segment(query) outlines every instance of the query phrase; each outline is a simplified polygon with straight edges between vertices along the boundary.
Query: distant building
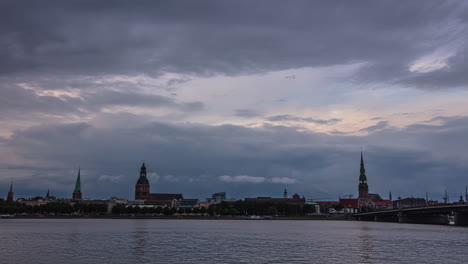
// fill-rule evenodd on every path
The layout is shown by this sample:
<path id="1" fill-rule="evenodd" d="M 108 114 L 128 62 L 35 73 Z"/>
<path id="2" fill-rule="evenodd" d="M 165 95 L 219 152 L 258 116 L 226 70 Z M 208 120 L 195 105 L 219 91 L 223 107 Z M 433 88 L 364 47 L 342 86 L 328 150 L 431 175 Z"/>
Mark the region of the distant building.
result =
<path id="1" fill-rule="evenodd" d="M 337 211 L 343 213 L 356 213 L 365 208 L 371 208 L 381 210 L 385 210 L 394 208 L 391 198 L 391 193 L 389 193 L 389 200 L 384 200 L 379 194 L 369 193 L 369 189 L 362 151 L 361 150 L 360 172 L 358 190 L 359 195 L 357 199 L 344 199 L 340 198 L 339 201 L 321 201 L 315 202 L 319 205 L 322 212 L 337 212 L 334 208 L 338 208 L 342 207 L 344 209 Z"/>
<path id="2" fill-rule="evenodd" d="M 107 214 L 111 214 L 112 213 L 112 209 L 115 205 L 120 204 L 125 204 L 123 205 L 129 204 L 127 200 L 114 197 L 111 198 L 106 200 L 104 199 L 83 199 L 71 202 L 70 204 L 73 205 L 77 203 L 78 204 L 87 204 L 102 205 L 106 206 L 106 210 Z"/>
<path id="3" fill-rule="evenodd" d="M 164 205 L 171 208 L 173 207 L 177 207 L 182 200 L 184 199 L 182 194 L 161 193 L 150 193 L 148 199 L 143 201 L 145 205 Z"/>
<path id="4" fill-rule="evenodd" d="M 295 194 L 292 198 L 279 198 L 265 197 L 249 198 L 245 198 L 246 203 L 247 202 L 260 203 L 271 203 L 278 204 L 280 203 L 294 205 L 299 205 L 301 206 L 305 204 L 305 198 L 300 198 L 299 194 Z M 283 197 L 287 196 L 287 192 L 285 188 L 285 191 L 283 195 Z"/>
<path id="5" fill-rule="evenodd" d="M 423 198 L 415 198 L 412 197 L 408 198 L 400 199 L 393 201 L 393 207 L 396 208 L 402 208 L 417 207 L 421 207 L 426 205 L 426 200 Z"/>
<path id="6" fill-rule="evenodd" d="M 56 200 L 56 197 L 51 195 L 50 194 L 50 190 L 48 190 L 45 197 L 43 197 L 47 200 Z"/>
<path id="7" fill-rule="evenodd" d="M 226 192 L 217 192 L 219 193 L 214 193 L 211 198 L 207 198 L 206 201 L 209 204 L 218 204 L 226 200 Z"/>
<path id="8" fill-rule="evenodd" d="M 145 163 L 143 163 L 140 170 L 140 175 L 135 186 L 135 200 L 139 200 L 144 201 L 144 205 L 158 205 L 171 207 L 177 207 L 182 200 L 184 199 L 182 194 L 162 193 L 150 193 L 150 185 L 147 176 Z"/>
<path id="9" fill-rule="evenodd" d="M 391 193 L 389 193 L 389 200 L 384 200 L 379 194 L 369 193 L 369 189 L 368 185 L 362 150 L 361 152 L 360 172 L 358 189 L 359 191 L 358 204 L 358 208 L 369 208 L 382 209 L 380 210 L 386 209 L 390 209 L 394 207 L 391 201 Z"/>
<path id="10" fill-rule="evenodd" d="M 82 198 L 81 188 L 80 173 L 80 167 L 79 169 L 75 185 L 74 191 L 72 195 L 72 200 L 81 200 Z"/>
<path id="11" fill-rule="evenodd" d="M 201 208 L 207 208 L 208 209 L 209 208 L 211 204 L 210 204 L 206 202 L 202 203 L 198 203 L 198 207 Z"/>
<path id="12" fill-rule="evenodd" d="M 179 208 L 194 208 L 198 206 L 198 199 L 183 199 L 181 200 L 180 200 L 177 206 Z"/>
<path id="13" fill-rule="evenodd" d="M 13 202 L 14 198 L 13 193 L 13 188 L 12 183 L 11 183 L 9 191 L 7 195 L 7 200 L 5 201 L 9 202 Z"/>
<path id="14" fill-rule="evenodd" d="M 319 206 L 320 210 L 318 211 L 324 214 L 332 212 L 335 212 L 333 211 L 335 207 L 340 205 L 340 202 L 338 201 L 316 201 L 315 203 Z M 357 199 L 351 199 L 354 200 L 356 201 L 357 204 Z"/>
<path id="15" fill-rule="evenodd" d="M 40 196 L 32 198 L 26 199 L 22 198 L 18 199 L 18 201 L 16 202 L 24 204 L 28 206 L 39 206 L 44 205 L 51 202 L 43 197 L 38 197 Z"/>
<path id="16" fill-rule="evenodd" d="M 140 175 L 137 181 L 135 188 L 135 200 L 147 200 L 149 199 L 150 187 L 149 182 L 146 175 L 146 168 L 145 163 L 143 163 L 140 170 Z"/>
<path id="17" fill-rule="evenodd" d="M 359 211 L 359 200 L 357 199 L 344 199 L 340 198 L 339 200 L 339 204 L 343 207 L 344 213 L 358 213 Z"/>
<path id="18" fill-rule="evenodd" d="M 311 201 L 307 201 L 304 203 L 310 205 L 314 207 L 314 213 L 312 214 L 316 215 L 320 215 L 321 214 L 321 210 L 320 206 L 317 202 Z"/>

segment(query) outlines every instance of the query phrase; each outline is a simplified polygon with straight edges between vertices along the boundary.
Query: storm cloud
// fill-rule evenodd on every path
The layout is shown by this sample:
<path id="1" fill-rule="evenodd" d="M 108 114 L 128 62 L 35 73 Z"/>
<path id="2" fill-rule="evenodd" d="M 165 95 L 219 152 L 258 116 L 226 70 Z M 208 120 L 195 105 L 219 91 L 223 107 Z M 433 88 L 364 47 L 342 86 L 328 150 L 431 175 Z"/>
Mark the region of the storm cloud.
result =
<path id="1" fill-rule="evenodd" d="M 340 195 L 356 193 L 359 164 L 359 151 L 363 148 L 371 191 L 384 195 L 390 191 L 396 196 L 423 196 L 427 191 L 437 200 L 446 187 L 452 196 L 458 196 L 467 183 L 466 135 L 468 131 L 468 66 L 466 59 L 468 48 L 468 5 L 462 1 L 425 0 L 396 3 L 389 1 L 296 1 L 292 4 L 281 1 L 63 1 L 53 0 L 29 2 L 0 0 L 0 188 L 6 191 L 8 184 L 14 180 L 15 195 L 28 197 L 42 194 L 49 188 L 55 196 L 69 197 L 78 166 L 82 166 L 83 196 L 97 198 L 113 196 L 132 197 L 134 185 L 141 162 L 146 161 L 153 192 L 181 192 L 187 197 L 204 198 L 215 192 L 227 191 L 229 196 L 240 198 L 252 196 L 281 196 L 284 189 L 314 199 L 335 199 Z"/>
<path id="2" fill-rule="evenodd" d="M 161 175 L 153 179 L 152 188 L 161 191 L 183 191 L 188 195 L 202 198 L 209 193 L 227 189 L 231 195 L 238 197 L 253 195 L 278 195 L 285 186 L 292 191 L 308 197 L 328 197 L 348 193 L 355 193 L 359 171 L 359 152 L 362 145 L 371 190 L 387 193 L 392 190 L 396 195 L 422 195 L 427 191 L 438 197 L 444 188 L 454 191 L 460 191 L 456 181 L 464 179 L 468 157 L 464 151 L 468 146 L 453 139 L 468 132 L 468 118 L 450 118 L 442 125 L 414 125 L 401 130 L 385 129 L 365 137 L 324 135 L 319 133 L 299 132 L 292 128 L 270 126 L 259 128 L 248 128 L 230 125 L 212 126 L 197 124 L 182 124 L 176 125 L 156 123 L 126 127 L 123 123 L 111 128 L 100 128 L 82 123 L 65 125 L 33 127 L 25 131 L 15 133 L 12 137 L 0 143 L 3 147 L 14 148 L 21 159 L 37 161 L 41 164 L 55 164 L 63 174 L 60 180 L 67 183 L 71 189 L 77 171 L 71 169 L 82 165 L 82 180 L 87 194 L 104 197 L 118 193 L 131 196 L 134 182 L 138 176 L 139 165 L 145 161 L 150 172 Z M 57 174 L 57 169 L 52 170 L 45 168 L 35 178 L 38 182 L 33 184 L 37 188 L 48 189 L 49 181 L 44 182 L 40 180 Z M 28 184 L 21 180 L 18 185 Z M 65 190 L 56 190 L 65 195 Z"/>
<path id="3" fill-rule="evenodd" d="M 33 74 L 56 74 L 71 73 L 84 75 L 119 74 L 131 75 L 143 73 L 157 75 L 166 72 L 176 72 L 208 75 L 217 74 L 231 75 L 293 68 L 325 66 L 361 62 L 366 65 L 356 78 L 362 80 L 397 82 L 424 87 L 442 87 L 465 86 L 467 65 L 464 59 L 466 52 L 467 5 L 459 1 L 436 1 L 412 1 L 396 5 L 390 2 L 361 1 L 357 2 L 341 1 L 314 3 L 307 1 L 298 1 L 293 5 L 278 1 L 235 1 L 199 1 L 195 3 L 176 1 L 161 3 L 142 1 L 137 4 L 124 1 L 101 3 L 94 1 L 43 1 L 36 3 L 27 3 L 19 1 L 1 1 L 1 55 L 0 72 L 1 76 Z M 438 54 L 446 59 L 438 60 Z"/>

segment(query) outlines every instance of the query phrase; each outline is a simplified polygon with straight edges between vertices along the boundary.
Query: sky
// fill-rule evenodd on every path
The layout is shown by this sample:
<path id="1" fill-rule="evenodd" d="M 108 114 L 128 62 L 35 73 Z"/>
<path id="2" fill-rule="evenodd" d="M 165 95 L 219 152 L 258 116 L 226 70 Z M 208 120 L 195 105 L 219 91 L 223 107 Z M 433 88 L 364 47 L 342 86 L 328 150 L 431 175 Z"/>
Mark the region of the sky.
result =
<path id="1" fill-rule="evenodd" d="M 464 1 L 441 1 L 435 0 L 393 1 L 239 1 L 0 1 L 0 197 L 5 196 L 12 181 L 16 197 L 32 197 L 45 194 L 48 190 L 57 197 L 70 198 L 80 166 L 83 197 L 101 199 L 113 196 L 132 199 L 141 164 L 146 163 L 152 192 L 183 193 L 186 198 L 205 198 L 216 192 L 226 191 L 228 197 L 238 198 L 264 196 L 281 197 L 284 189 L 315 200 L 335 200 L 346 195 L 357 197 L 360 155 L 363 151 L 370 191 L 386 198 L 391 191 L 394 197 L 426 197 L 441 200 L 446 189 L 452 200 L 458 200 L 468 184 L 468 15 L 468 4 Z"/>

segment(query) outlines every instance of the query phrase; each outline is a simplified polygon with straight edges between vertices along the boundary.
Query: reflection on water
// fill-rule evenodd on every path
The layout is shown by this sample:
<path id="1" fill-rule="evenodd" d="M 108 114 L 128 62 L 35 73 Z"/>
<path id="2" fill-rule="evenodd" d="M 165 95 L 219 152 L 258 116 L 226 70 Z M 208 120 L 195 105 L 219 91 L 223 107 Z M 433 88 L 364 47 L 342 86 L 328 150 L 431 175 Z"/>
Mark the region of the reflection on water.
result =
<path id="1" fill-rule="evenodd" d="M 188 263 L 192 264 L 205 263 L 282 263 L 428 263 L 464 263 L 467 255 L 466 251 L 468 232 L 468 228 L 448 226 L 412 225 L 385 223 L 334 221 L 239 221 L 191 220 L 94 220 L 90 219 L 58 220 L 46 219 L 40 220 L 0 219 L 0 263 L 138 263 Z"/>
<path id="2" fill-rule="evenodd" d="M 369 240 L 369 225 L 368 225 L 364 222 L 360 222 L 358 239 L 359 246 L 359 250 L 358 250 L 360 258 L 360 262 L 358 263 L 368 264 L 366 263 L 371 263 L 370 260 L 370 253 L 372 250 L 372 244 Z"/>

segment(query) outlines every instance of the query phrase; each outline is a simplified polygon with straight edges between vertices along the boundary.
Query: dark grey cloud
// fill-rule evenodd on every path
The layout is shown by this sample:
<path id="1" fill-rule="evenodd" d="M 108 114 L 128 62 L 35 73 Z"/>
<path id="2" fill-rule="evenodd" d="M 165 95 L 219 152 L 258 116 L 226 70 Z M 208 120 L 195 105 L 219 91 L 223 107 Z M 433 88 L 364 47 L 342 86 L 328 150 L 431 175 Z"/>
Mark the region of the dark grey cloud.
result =
<path id="1" fill-rule="evenodd" d="M 97 106 L 101 107 L 106 106 L 130 106 L 153 107 L 157 108 L 160 107 L 166 107 L 178 109 L 185 111 L 195 111 L 202 110 L 205 105 L 201 102 L 192 102 L 178 103 L 173 98 L 154 94 L 149 94 L 127 91 L 99 90 L 91 93 L 85 93 L 84 96 L 86 103 L 91 106 Z"/>
<path id="2" fill-rule="evenodd" d="M 360 131 L 367 132 L 373 132 L 378 131 L 384 129 L 388 127 L 388 121 L 380 121 L 375 125 L 374 125 L 361 129 L 360 130 Z"/>
<path id="3" fill-rule="evenodd" d="M 356 2 L 344 1 L 322 2 L 296 1 L 293 5 L 278 1 L 261 1 L 253 3 L 249 1 L 205 1 L 194 3 L 183 1 L 158 2 L 142 1 L 137 4 L 126 1 L 116 1 L 101 3 L 94 1 L 52 1 L 33 3 L 18 1 L 1 1 L 0 6 L 0 75 L 19 76 L 30 74 L 73 74 L 98 76 L 104 74 L 144 74 L 156 75 L 166 72 L 173 72 L 204 75 L 221 74 L 231 75 L 312 66 L 323 66 L 354 63 L 366 63 L 366 67 L 353 78 L 357 81 L 381 81 L 401 83 L 412 86 L 441 88 L 466 85 L 466 52 L 467 4 L 460 1 L 409 1 L 396 5 L 391 2 L 362 1 Z M 449 67 L 425 74 L 409 72 L 408 67 L 414 61 L 444 46 L 456 45 L 451 50 L 455 55 L 447 61 Z"/>
<path id="4" fill-rule="evenodd" d="M 80 115 L 84 114 L 79 108 L 84 102 L 79 98 L 67 96 L 58 97 L 49 95 L 38 95 L 35 91 L 26 89 L 13 84 L 0 84 L 0 119 L 4 119 L 8 118 L 13 119 L 32 119 L 36 118 L 38 114 L 61 114 L 59 115 L 68 114 L 76 114 Z"/>
<path id="5" fill-rule="evenodd" d="M 57 118 L 65 118 L 70 115 L 83 117 L 91 113 L 96 114 L 104 107 L 113 106 L 134 106 L 152 108 L 167 108 L 184 112 L 190 112 L 203 110 L 204 104 L 198 101 L 190 102 L 178 102 L 174 98 L 155 94 L 144 93 L 130 89 L 115 90 L 101 89 L 85 89 L 75 96 L 65 95 L 41 95 L 42 88 L 32 89 L 27 89 L 12 83 L 0 84 L 0 119 L 7 120 L 42 120 L 37 118 L 48 116 L 57 116 Z"/>
<path id="6" fill-rule="evenodd" d="M 165 108 L 172 111 L 165 120 L 179 120 L 179 116 L 206 109 L 202 101 L 178 101 L 176 91 L 181 84 L 191 81 L 189 76 L 236 75 L 308 67 L 356 64 L 363 65 L 347 82 L 362 83 L 377 82 L 386 88 L 388 83 L 429 89 L 441 89 L 449 87 L 466 87 L 468 67 L 466 63 L 467 45 L 467 4 L 461 1 L 408 1 L 398 4 L 380 1 L 298 1 L 291 5 L 280 1 L 199 1 L 195 2 L 115 1 L 29 1 L 0 1 L 0 118 L 4 127 L 10 125 L 10 121 L 27 123 L 9 135 L 0 137 L 0 158 L 10 158 L 10 154 L 21 158 L 16 162 L 5 161 L 0 164 L 0 188 L 4 188 L 13 177 L 20 195 L 40 194 L 49 187 L 60 195 L 69 195 L 78 166 L 82 165 L 85 194 L 91 197 L 125 196 L 131 198 L 140 163 L 145 159 L 150 167 L 154 191 L 183 192 L 192 197 L 204 197 L 212 192 L 225 190 L 237 197 L 256 195 L 282 195 L 280 185 L 288 184 L 292 190 L 311 198 L 355 192 L 360 146 L 364 147 L 372 191 L 385 193 L 391 190 L 406 195 L 438 191 L 442 186 L 455 190 L 465 181 L 468 122 L 466 117 L 440 117 L 400 129 L 392 127 L 384 120 L 364 129 L 369 135 L 359 137 L 336 131 L 328 135 L 309 132 L 291 127 L 266 124 L 256 129 L 232 125 L 214 126 L 189 123 L 171 124 L 153 121 L 154 117 L 126 113 L 104 114 L 102 108 L 125 107 Z M 442 68 L 426 72 L 409 71 L 411 64 L 439 50 L 452 53 Z M 265 121 L 314 123 L 324 125 L 338 123 L 341 119 L 323 119 L 290 115 L 265 115 Z M 165 73 L 179 73 L 159 83 L 114 77 L 160 76 Z M 252 109 L 238 109 L 232 114 L 242 117 L 261 116 Z M 286 95 L 278 95 L 277 103 L 294 102 Z M 263 183 L 249 185 L 244 181 L 264 179 Z"/>
<path id="7" fill-rule="evenodd" d="M 341 121 L 341 119 L 334 118 L 330 119 L 316 119 L 308 117 L 305 117 L 307 118 L 290 115 L 277 115 L 275 116 L 267 117 L 266 120 L 268 121 L 277 122 L 286 121 L 301 122 L 305 122 L 319 124 L 324 125 L 333 124 Z"/>
<path id="8" fill-rule="evenodd" d="M 105 198 L 112 195 L 132 197 L 134 183 L 138 176 L 139 165 L 145 160 L 152 175 L 152 187 L 154 191 L 169 192 L 184 192 L 186 196 L 202 198 L 216 191 L 227 191 L 231 196 L 244 197 L 259 195 L 280 196 L 282 188 L 286 185 L 289 191 L 303 194 L 310 198 L 327 196 L 331 199 L 341 194 L 355 193 L 359 174 L 359 151 L 362 146 L 371 190 L 385 195 L 391 190 L 395 195 L 410 196 L 423 196 L 426 191 L 435 196 L 446 188 L 453 192 L 459 192 L 460 185 L 465 185 L 468 156 L 466 152 L 468 145 L 463 139 L 468 131 L 468 117 L 447 117 L 442 125 L 414 125 L 401 129 L 383 129 L 365 136 L 330 135 L 298 131 L 292 128 L 272 126 L 249 128 L 231 125 L 213 126 L 194 124 L 143 123 L 120 119 L 119 115 L 114 115 L 116 121 L 112 127 L 100 127 L 85 123 L 36 126 L 16 133 L 10 138 L 3 140 L 0 144 L 26 160 L 22 165 L 35 164 L 58 164 L 56 169 L 25 170 L 17 169 L 11 171 L 12 165 L 4 164 L 1 173 L 2 186 L 6 186 L 12 174 L 24 174 L 15 178 L 16 187 L 24 196 L 39 192 L 54 184 L 56 193 L 68 196 L 67 188 L 71 191 L 77 168 L 80 164 L 85 174 L 82 178 L 86 196 Z"/>
<path id="9" fill-rule="evenodd" d="M 234 115 L 239 117 L 250 118 L 257 117 L 261 115 L 259 114 L 258 111 L 251 109 L 237 109 L 234 111 Z"/>

